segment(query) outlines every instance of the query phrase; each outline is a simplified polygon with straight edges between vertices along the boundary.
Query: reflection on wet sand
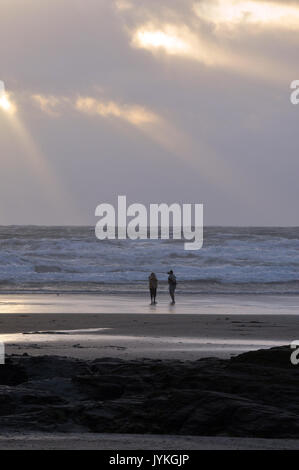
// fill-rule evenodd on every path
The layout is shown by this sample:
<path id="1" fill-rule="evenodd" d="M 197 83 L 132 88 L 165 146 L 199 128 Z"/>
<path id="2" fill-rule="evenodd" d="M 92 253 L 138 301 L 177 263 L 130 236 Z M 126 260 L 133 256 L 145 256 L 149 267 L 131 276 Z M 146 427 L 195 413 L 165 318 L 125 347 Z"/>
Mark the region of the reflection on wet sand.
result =
<path id="1" fill-rule="evenodd" d="M 61 350 L 68 351 L 68 355 L 73 355 L 73 348 L 84 350 L 79 356 L 87 357 L 102 355 L 103 351 L 114 350 L 113 355 L 133 354 L 138 357 L 147 356 L 155 357 L 160 356 L 184 358 L 196 358 L 203 357 L 208 354 L 224 357 L 230 356 L 235 352 L 239 352 L 285 345 L 286 341 L 279 340 L 259 339 L 225 338 L 165 336 L 156 336 L 112 334 L 113 328 L 89 328 L 91 329 L 77 330 L 37 331 L 22 333 L 0 335 L 0 340 L 6 344 L 8 352 L 13 352 L 25 350 L 30 353 L 39 349 L 41 354 L 61 354 Z"/>
<path id="2" fill-rule="evenodd" d="M 178 295 L 176 306 L 170 305 L 168 295 L 163 295 L 156 306 L 149 305 L 147 297 L 139 295 L 109 295 L 65 294 L 61 295 L 51 294 L 16 294 L 14 295 L 0 295 L 0 313 L 57 313 L 61 314 L 66 313 L 86 313 L 137 314 L 219 314 L 230 314 L 259 315 L 268 314 L 272 315 L 279 314 L 298 314 L 299 308 L 299 296 L 249 295 Z"/>

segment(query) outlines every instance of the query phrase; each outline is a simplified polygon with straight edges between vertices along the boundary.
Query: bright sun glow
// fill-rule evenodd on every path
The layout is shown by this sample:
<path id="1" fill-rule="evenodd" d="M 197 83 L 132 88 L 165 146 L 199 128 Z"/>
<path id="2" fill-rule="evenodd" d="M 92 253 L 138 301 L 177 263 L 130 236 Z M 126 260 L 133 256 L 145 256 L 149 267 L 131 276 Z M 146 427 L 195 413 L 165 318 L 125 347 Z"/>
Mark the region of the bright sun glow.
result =
<path id="1" fill-rule="evenodd" d="M 278 26 L 281 27 L 299 27 L 299 8 L 295 6 L 280 4 L 282 3 L 255 1 L 231 0 L 220 0 L 216 2 L 210 0 L 199 3 L 195 6 L 195 10 L 198 16 L 208 21 L 215 23 L 224 23 L 234 25 L 242 22 L 251 23 L 260 23 Z"/>
<path id="2" fill-rule="evenodd" d="M 3 110 L 8 111 L 10 110 L 11 106 L 11 104 L 7 96 L 5 94 L 0 100 L 0 106 Z"/>
<path id="3" fill-rule="evenodd" d="M 4 111 L 8 113 L 13 114 L 15 111 L 15 106 L 11 101 L 8 95 L 5 92 L 0 98 L 0 108 Z"/>
<path id="4" fill-rule="evenodd" d="M 190 51 L 190 45 L 176 34 L 175 31 L 166 28 L 166 31 L 158 30 L 154 30 L 142 28 L 142 29 L 137 30 L 134 36 L 133 41 L 137 47 L 141 47 L 147 49 L 157 48 L 162 48 L 170 54 L 188 54 Z"/>
<path id="5" fill-rule="evenodd" d="M 168 55 L 177 56 L 194 60 L 207 64 L 223 63 L 223 54 L 220 55 L 218 47 L 204 40 L 202 36 L 191 31 L 186 25 L 164 24 L 159 24 L 149 23 L 141 26 L 132 33 L 132 47 L 147 49 L 153 53 L 159 52 L 163 52 Z"/>

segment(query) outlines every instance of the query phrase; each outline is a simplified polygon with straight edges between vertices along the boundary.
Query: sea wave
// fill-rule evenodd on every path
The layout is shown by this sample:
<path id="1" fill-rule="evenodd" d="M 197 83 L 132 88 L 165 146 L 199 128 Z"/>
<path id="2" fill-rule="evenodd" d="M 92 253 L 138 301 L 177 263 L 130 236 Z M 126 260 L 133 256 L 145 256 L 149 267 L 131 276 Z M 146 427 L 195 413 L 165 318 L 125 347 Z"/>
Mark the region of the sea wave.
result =
<path id="1" fill-rule="evenodd" d="M 0 227 L 0 291 L 29 292 L 117 292 L 121 291 L 140 292 L 146 288 L 148 275 L 151 271 L 155 271 L 162 287 L 166 289 L 167 273 L 169 269 L 175 270 L 178 280 L 178 287 L 182 292 L 213 293 L 297 293 L 299 288 L 299 228 L 255 228 L 209 227 L 204 229 L 204 247 L 198 251 L 184 251 L 183 241 L 163 240 L 112 240 L 100 241 L 96 239 L 93 227 Z"/>

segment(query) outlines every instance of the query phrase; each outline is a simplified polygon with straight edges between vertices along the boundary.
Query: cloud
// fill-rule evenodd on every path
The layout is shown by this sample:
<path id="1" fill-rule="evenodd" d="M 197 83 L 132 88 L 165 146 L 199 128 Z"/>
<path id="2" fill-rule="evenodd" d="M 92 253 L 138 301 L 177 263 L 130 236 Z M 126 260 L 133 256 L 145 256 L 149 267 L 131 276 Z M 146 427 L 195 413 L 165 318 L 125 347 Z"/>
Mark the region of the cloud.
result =
<path id="1" fill-rule="evenodd" d="M 214 24 L 219 27 L 224 26 L 234 28 L 246 24 L 260 25 L 286 29 L 299 29 L 299 7 L 294 4 L 288 4 L 280 2 L 269 1 L 243 0 L 204 0 L 194 5 L 194 10 L 200 19 Z"/>
<path id="2" fill-rule="evenodd" d="M 106 118 L 116 118 L 128 122 L 133 125 L 138 126 L 151 123 L 158 122 L 160 118 L 158 115 L 142 106 L 134 104 L 129 104 L 117 103 L 117 101 L 100 99 L 90 96 L 69 97 L 63 96 L 58 96 L 43 94 L 33 94 L 30 98 L 33 102 L 44 113 L 52 117 L 59 117 L 64 114 L 74 110 L 87 115 L 94 116 L 100 116 Z"/>
<path id="3" fill-rule="evenodd" d="M 253 3 L 280 6 L 279 15 L 265 22 L 258 9 L 249 15 L 237 14 L 234 19 L 218 18 L 210 12 L 220 4 L 214 0 L 86 0 L 82 2 L 71 0 L 54 0 L 50 2 L 2 0 L 0 22 L 0 46 L 2 77 L 18 107 L 17 113 L 55 174 L 60 176 L 82 214 L 82 223 L 93 223 L 93 208 L 100 198 L 111 199 L 118 191 L 136 200 L 152 201 L 153 194 L 158 200 L 203 201 L 207 208 L 207 223 L 296 223 L 299 188 L 296 179 L 299 169 L 297 135 L 298 107 L 291 106 L 289 99 L 289 83 L 298 77 L 298 36 L 296 13 L 290 22 L 280 9 L 287 5 L 297 10 L 299 2 L 259 0 Z M 2 149 L 0 198 L 10 201 L 10 216 L 3 223 L 20 221 L 40 223 L 45 220 L 45 209 L 34 191 L 38 179 L 35 174 L 30 175 L 31 166 L 24 157 L 24 149 L 5 134 L 6 113 L 0 112 L 0 134 Z M 64 211 L 56 204 L 46 217 L 50 223 L 65 222 Z M 16 210 L 20 201 L 24 201 L 24 210 Z M 30 203 L 22 194 L 31 192 Z M 206 11 L 193 8 L 205 5 Z M 17 182 L 11 192 L 11 180 Z"/>
<path id="4" fill-rule="evenodd" d="M 91 116 L 96 118 L 115 119 L 130 123 L 132 125 L 149 140 L 153 142 L 172 155 L 175 160 L 187 162 L 193 168 L 200 168 L 202 175 L 210 181 L 215 180 L 219 186 L 226 186 L 231 184 L 231 174 L 219 159 L 201 142 L 196 142 L 188 132 L 185 132 L 180 129 L 168 119 L 139 105 L 131 104 L 123 104 L 110 100 L 105 100 L 88 96 L 80 96 L 76 98 L 72 98 L 41 95 L 33 95 L 32 97 L 39 106 L 41 111 L 51 116 L 61 116 L 61 112 L 63 105 L 68 104 L 70 108 L 65 108 L 65 111 L 75 111 L 81 114 Z M 218 175 L 214 172 L 216 168 L 222 170 Z M 199 159 L 199 155 L 206 157 Z M 225 174 L 226 178 L 222 178 Z"/>
<path id="5" fill-rule="evenodd" d="M 53 117 L 57 117 L 60 116 L 61 112 L 59 109 L 64 104 L 68 102 L 68 99 L 64 97 L 57 97 L 53 95 L 32 94 L 32 98 L 36 105 L 45 113 Z"/>
<path id="6" fill-rule="evenodd" d="M 288 57 L 282 53 L 283 42 L 276 49 L 273 45 L 277 39 L 277 31 L 284 27 L 288 35 L 299 28 L 299 6 L 295 4 L 283 4 L 272 1 L 220 0 L 203 0 L 188 6 L 181 18 L 177 15 L 168 15 L 172 22 L 154 9 L 143 10 L 145 19 L 147 15 L 152 20 L 140 23 L 140 15 L 135 16 L 135 25 L 128 28 L 131 39 L 131 46 L 136 49 L 143 49 L 152 53 L 158 60 L 162 60 L 165 56 L 196 61 L 205 66 L 228 69 L 239 75 L 280 84 L 289 79 L 290 73 L 296 73 L 296 63 L 288 64 L 288 69 L 281 66 L 284 61 L 288 62 Z M 289 36 L 285 36 L 285 43 L 292 42 Z"/>
<path id="7" fill-rule="evenodd" d="M 137 30 L 134 35 L 133 40 L 133 44 L 137 47 L 142 47 L 146 48 L 150 50 L 156 48 L 163 48 L 170 54 L 189 55 L 193 55 L 195 53 L 192 49 L 191 43 L 189 39 L 184 37 L 185 34 L 180 33 L 174 26 L 170 25 L 164 25 L 164 31 L 160 30 L 156 30 L 150 25 L 145 25 Z"/>
<path id="8" fill-rule="evenodd" d="M 220 44 L 219 40 L 215 41 L 207 39 L 199 35 L 195 35 L 188 27 L 168 24 L 162 25 L 147 24 L 138 28 L 132 35 L 132 46 L 136 48 L 148 50 L 159 59 L 163 58 L 163 54 L 184 59 L 190 59 L 206 66 L 227 68 L 232 70 L 240 75 L 279 82 L 285 79 L 282 74 L 280 65 L 265 58 L 261 59 L 259 56 L 245 55 L 237 51 L 227 43 Z"/>
<path id="9" fill-rule="evenodd" d="M 215 44 L 198 34 L 194 33 L 191 29 L 184 25 L 168 24 L 170 23 L 162 24 L 158 23 L 148 23 L 138 27 L 132 34 L 132 39 L 131 43 L 133 47 L 147 50 L 159 56 L 162 52 L 168 55 L 191 59 L 202 63 L 206 65 L 225 65 L 228 61 L 228 56 L 223 54 L 223 50 Z"/>
<path id="10" fill-rule="evenodd" d="M 120 104 L 113 101 L 107 101 L 107 102 L 90 97 L 79 97 L 75 103 L 76 110 L 91 115 L 98 115 L 104 117 L 115 117 L 127 121 L 132 124 L 138 126 L 144 124 L 155 122 L 159 119 L 157 115 L 141 106 L 136 105 Z"/>
<path id="11" fill-rule="evenodd" d="M 122 10 L 128 10 L 132 8 L 133 6 L 131 2 L 127 0 L 117 0 L 116 3 L 116 5 L 117 9 Z"/>
<path id="12" fill-rule="evenodd" d="M 11 94 L 5 92 L 1 95 L 0 96 L 0 110 L 3 112 L 10 114 L 15 114 L 17 110 L 17 107 L 15 102 L 14 102 L 12 97 Z"/>

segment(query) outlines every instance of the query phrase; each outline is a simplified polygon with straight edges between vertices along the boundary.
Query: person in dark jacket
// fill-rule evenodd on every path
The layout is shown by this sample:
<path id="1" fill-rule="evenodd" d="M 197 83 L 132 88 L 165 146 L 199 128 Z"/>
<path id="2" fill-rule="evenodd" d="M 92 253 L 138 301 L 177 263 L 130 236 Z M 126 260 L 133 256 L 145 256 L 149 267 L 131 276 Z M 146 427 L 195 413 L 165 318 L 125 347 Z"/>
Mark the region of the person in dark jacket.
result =
<path id="1" fill-rule="evenodd" d="M 149 285 L 151 300 L 151 305 L 153 305 L 157 303 L 156 300 L 157 288 L 158 284 L 158 280 L 155 274 L 156 273 L 151 273 L 151 274 L 149 277 Z"/>
<path id="2" fill-rule="evenodd" d="M 171 269 L 168 273 L 169 277 L 168 278 L 169 292 L 172 302 L 171 302 L 173 306 L 175 303 L 175 291 L 177 283 L 176 278 L 176 277 Z"/>

